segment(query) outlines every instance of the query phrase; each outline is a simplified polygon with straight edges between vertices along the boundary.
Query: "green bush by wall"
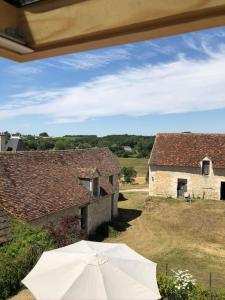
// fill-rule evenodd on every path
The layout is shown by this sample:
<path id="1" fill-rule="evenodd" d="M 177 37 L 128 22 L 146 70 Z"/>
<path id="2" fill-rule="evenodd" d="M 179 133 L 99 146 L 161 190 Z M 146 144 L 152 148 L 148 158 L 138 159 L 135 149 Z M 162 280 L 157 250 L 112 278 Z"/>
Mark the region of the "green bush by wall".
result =
<path id="1" fill-rule="evenodd" d="M 48 250 L 54 248 L 52 242 L 49 238 L 44 230 L 35 228 L 29 225 L 21 223 L 17 221 L 13 221 L 11 225 L 12 238 L 10 242 L 4 246 L 0 247 L 0 299 L 2 300 L 6 299 L 11 295 L 17 292 L 21 286 L 21 281 L 33 267 L 36 263 L 43 251 Z"/>

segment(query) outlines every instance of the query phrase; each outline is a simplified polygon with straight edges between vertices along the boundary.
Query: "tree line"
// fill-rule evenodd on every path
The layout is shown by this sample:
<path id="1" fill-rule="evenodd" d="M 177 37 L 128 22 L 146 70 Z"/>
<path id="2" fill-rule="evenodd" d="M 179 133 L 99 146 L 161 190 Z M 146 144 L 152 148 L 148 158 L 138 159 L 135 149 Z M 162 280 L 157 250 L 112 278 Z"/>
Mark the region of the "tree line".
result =
<path id="1" fill-rule="evenodd" d="M 119 157 L 123 157 L 144 158 L 149 157 L 154 141 L 155 136 L 130 135 L 126 134 L 120 135 L 110 135 L 102 137 L 98 137 L 97 135 L 66 135 L 62 137 L 51 137 L 45 132 L 43 132 L 38 135 L 40 136 L 28 135 L 21 135 L 24 143 L 25 149 L 29 151 L 34 150 L 60 150 L 77 149 L 81 149 L 95 147 L 109 147 L 111 151 Z"/>

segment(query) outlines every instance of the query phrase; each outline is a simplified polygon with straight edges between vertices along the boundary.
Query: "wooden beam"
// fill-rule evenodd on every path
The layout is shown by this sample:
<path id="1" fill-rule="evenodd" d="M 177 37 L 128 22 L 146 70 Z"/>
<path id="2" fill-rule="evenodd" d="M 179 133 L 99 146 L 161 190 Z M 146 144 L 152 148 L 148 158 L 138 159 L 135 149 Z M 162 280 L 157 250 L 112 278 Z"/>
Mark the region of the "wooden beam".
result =
<path id="1" fill-rule="evenodd" d="M 193 31 L 225 25 L 225 0 L 190 0 L 186 1 L 174 0 L 104 0 L 45 0 L 33 5 L 25 7 L 19 10 L 19 28 L 24 32 L 28 46 L 34 50 L 34 53 L 24 55 L 12 54 L 10 56 L 6 50 L 0 51 L 0 55 L 19 61 L 25 61 L 75 52 L 139 41 Z"/>

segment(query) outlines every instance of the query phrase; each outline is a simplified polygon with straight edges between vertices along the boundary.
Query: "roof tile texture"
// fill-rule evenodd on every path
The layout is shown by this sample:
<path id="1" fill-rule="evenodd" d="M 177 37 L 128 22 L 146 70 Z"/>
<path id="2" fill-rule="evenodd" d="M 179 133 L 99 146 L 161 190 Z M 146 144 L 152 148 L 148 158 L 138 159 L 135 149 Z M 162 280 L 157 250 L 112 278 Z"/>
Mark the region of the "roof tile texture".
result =
<path id="1" fill-rule="evenodd" d="M 225 168 L 225 134 L 208 134 L 186 133 L 158 133 L 156 137 L 152 152 L 150 158 L 150 165 L 166 166 L 177 167 L 200 167 L 200 162 L 206 157 L 212 160 L 213 168 L 221 169 Z"/>

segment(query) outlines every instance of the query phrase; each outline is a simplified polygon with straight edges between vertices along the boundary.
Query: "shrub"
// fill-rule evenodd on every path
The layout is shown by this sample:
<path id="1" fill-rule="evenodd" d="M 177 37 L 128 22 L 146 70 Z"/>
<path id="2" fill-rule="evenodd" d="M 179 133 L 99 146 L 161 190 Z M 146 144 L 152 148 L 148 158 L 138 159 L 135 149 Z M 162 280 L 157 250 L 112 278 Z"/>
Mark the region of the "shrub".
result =
<path id="1" fill-rule="evenodd" d="M 84 230 L 80 230 L 80 217 L 76 215 L 72 215 L 74 216 L 68 216 L 62 217 L 59 223 L 60 224 L 54 225 L 52 222 L 48 224 L 45 228 L 46 229 L 49 236 L 53 241 L 55 246 L 58 248 L 58 247 L 62 247 L 76 242 L 82 239 L 84 239 L 88 236 Z"/>
<path id="2" fill-rule="evenodd" d="M 193 291 L 195 287 L 196 283 L 196 282 L 193 278 L 193 277 L 189 272 L 188 270 L 183 271 L 181 270 L 176 271 L 173 271 L 174 275 L 174 288 L 175 292 L 178 297 L 178 298 L 183 299 L 188 298 L 188 297 Z"/>
<path id="3" fill-rule="evenodd" d="M 114 225 L 114 221 L 110 221 L 112 222 L 105 222 L 101 224 L 96 228 L 95 233 L 89 236 L 89 240 L 96 241 L 100 242 L 107 238 L 110 238 L 115 237 L 119 235 L 120 231 L 116 229 Z"/>
<path id="4" fill-rule="evenodd" d="M 175 293 L 174 286 L 174 278 L 171 276 L 166 276 L 162 274 L 160 274 L 157 279 L 158 281 L 159 290 L 161 295 L 163 299 L 172 297 Z"/>
<path id="5" fill-rule="evenodd" d="M 196 283 L 191 274 L 190 275 L 187 270 L 185 271 L 181 271 L 175 272 L 175 276 L 168 276 L 161 274 L 159 274 L 157 279 L 160 293 L 163 299 L 172 300 L 225 300 L 225 290 L 217 289 L 219 290 L 212 290 L 200 287 Z"/>
<path id="6" fill-rule="evenodd" d="M 132 167 L 123 167 L 121 170 L 120 176 L 124 182 L 125 183 L 132 183 L 134 182 L 137 175 L 137 171 Z"/>
<path id="7" fill-rule="evenodd" d="M 43 251 L 48 250 L 53 248 L 53 242 L 49 238 L 44 230 L 34 228 L 30 225 L 24 224 L 18 221 L 13 221 L 11 225 L 12 239 L 9 244 L 0 247 L 0 299 L 3 300 L 7 298 L 14 293 L 18 291 L 21 286 L 21 280 L 23 279 L 36 263 Z"/>
<path id="8" fill-rule="evenodd" d="M 15 220 L 11 224 L 11 241 L 7 244 L 1 247 L 0 248 L 0 299 L 3 300 L 19 290 L 21 286 L 21 281 L 34 266 L 43 252 L 54 248 L 68 245 L 86 237 L 86 232 L 79 230 L 80 218 L 77 216 L 67 216 L 62 218 L 58 225 L 55 226 L 51 223 L 44 229 L 34 227 Z"/>

